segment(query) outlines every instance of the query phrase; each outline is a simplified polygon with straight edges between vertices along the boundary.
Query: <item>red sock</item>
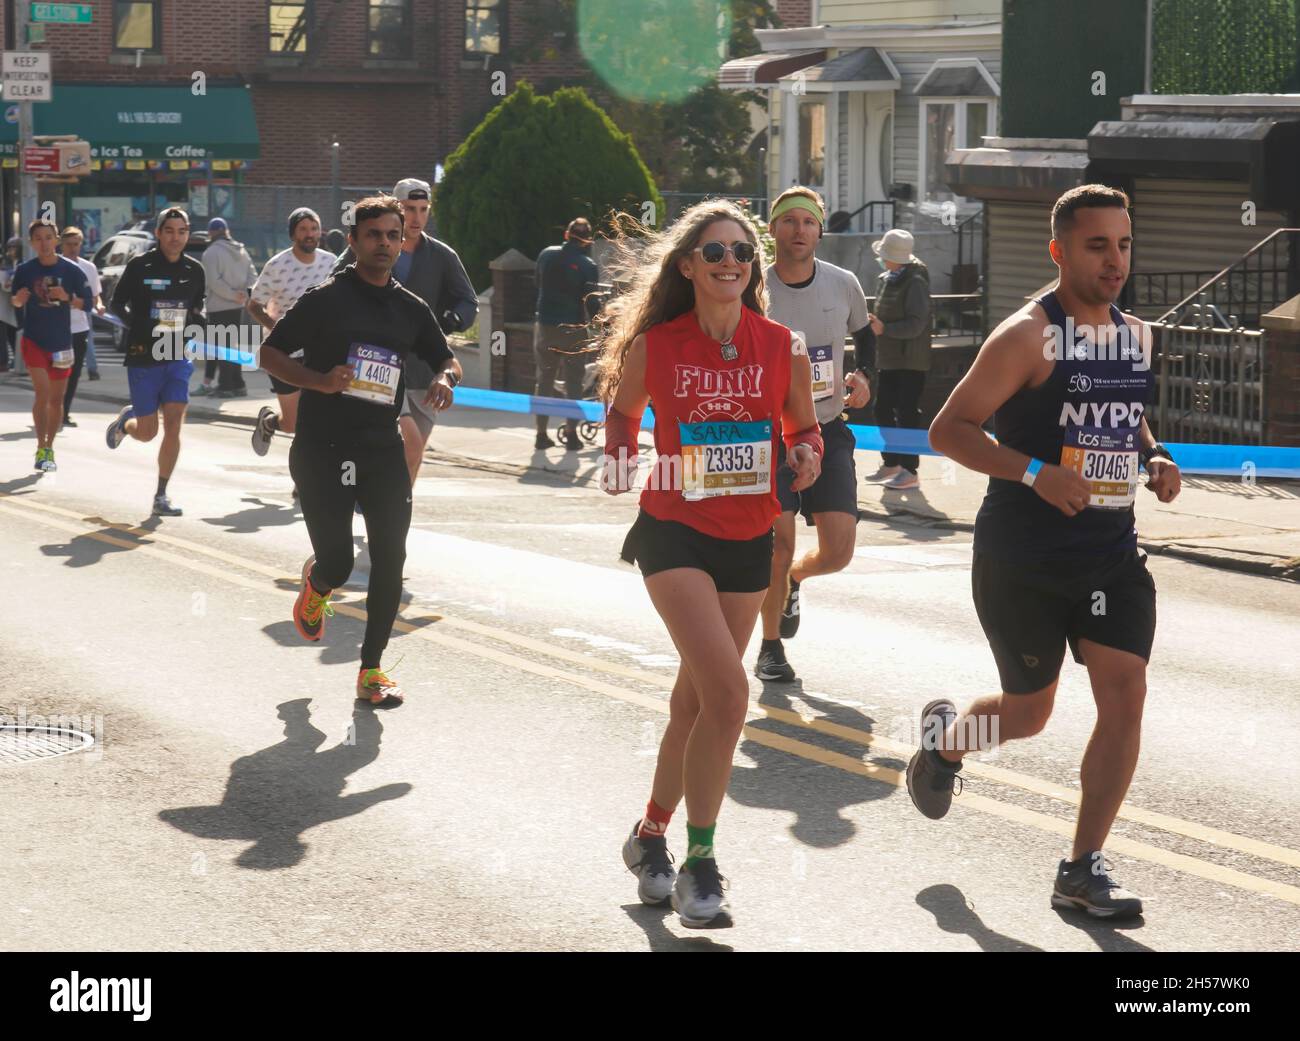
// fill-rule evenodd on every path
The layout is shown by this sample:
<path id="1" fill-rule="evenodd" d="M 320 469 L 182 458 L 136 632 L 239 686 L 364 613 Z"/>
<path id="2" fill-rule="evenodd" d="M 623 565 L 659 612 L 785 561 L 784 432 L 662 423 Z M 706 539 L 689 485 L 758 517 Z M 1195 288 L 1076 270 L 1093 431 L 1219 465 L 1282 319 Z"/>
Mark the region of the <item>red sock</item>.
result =
<path id="1" fill-rule="evenodd" d="M 638 838 L 665 836 L 673 811 L 661 809 L 652 798 L 647 804 L 646 812 L 641 822 L 638 832 Z"/>

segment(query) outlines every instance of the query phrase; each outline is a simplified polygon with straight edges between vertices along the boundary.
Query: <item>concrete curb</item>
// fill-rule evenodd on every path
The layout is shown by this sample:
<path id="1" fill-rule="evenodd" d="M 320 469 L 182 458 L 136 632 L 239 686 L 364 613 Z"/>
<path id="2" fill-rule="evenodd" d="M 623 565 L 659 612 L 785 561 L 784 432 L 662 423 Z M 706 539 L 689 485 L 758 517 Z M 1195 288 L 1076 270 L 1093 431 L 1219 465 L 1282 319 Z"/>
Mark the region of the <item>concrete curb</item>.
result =
<path id="1" fill-rule="evenodd" d="M 1171 542 L 1148 541 L 1139 539 L 1138 546 L 1150 554 L 1169 556 L 1221 570 L 1272 578 L 1287 581 L 1300 582 L 1300 558 L 1253 559 L 1243 551 L 1219 551 Z M 887 522 L 897 521 L 940 529 L 969 532 L 974 530 L 974 523 L 937 517 L 901 506 L 893 511 L 859 504 L 859 518 Z M 543 467 L 479 459 L 475 457 L 445 453 L 437 457 L 441 462 L 473 469 L 491 469 L 497 472 L 519 474 L 530 470 L 555 474 L 560 472 Z M 195 408 L 192 401 L 188 417 L 231 422 L 253 428 L 256 424 L 256 417 L 221 412 L 202 406 Z M 129 403 L 124 397 L 92 391 L 85 393 L 79 385 L 77 398 L 119 405 Z"/>

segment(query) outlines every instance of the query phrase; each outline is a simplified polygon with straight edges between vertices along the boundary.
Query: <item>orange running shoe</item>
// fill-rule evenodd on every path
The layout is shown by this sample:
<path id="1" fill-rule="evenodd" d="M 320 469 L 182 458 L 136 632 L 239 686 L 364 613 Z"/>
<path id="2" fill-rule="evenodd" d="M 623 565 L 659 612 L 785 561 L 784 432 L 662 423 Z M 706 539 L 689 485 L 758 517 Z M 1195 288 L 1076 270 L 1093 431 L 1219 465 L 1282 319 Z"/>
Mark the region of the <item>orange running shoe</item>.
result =
<path id="1" fill-rule="evenodd" d="M 302 574 L 302 586 L 293 610 L 293 621 L 300 635 L 306 640 L 313 642 L 319 641 L 323 633 L 325 617 L 333 617 L 334 611 L 329 601 L 329 593 L 319 594 L 308 580 L 314 561 L 314 556 L 309 556 L 303 565 Z"/>
<path id="2" fill-rule="evenodd" d="M 367 702 L 373 706 L 395 706 L 404 702 L 404 694 L 400 687 L 379 668 L 362 668 L 359 673 L 357 684 L 357 699 Z"/>

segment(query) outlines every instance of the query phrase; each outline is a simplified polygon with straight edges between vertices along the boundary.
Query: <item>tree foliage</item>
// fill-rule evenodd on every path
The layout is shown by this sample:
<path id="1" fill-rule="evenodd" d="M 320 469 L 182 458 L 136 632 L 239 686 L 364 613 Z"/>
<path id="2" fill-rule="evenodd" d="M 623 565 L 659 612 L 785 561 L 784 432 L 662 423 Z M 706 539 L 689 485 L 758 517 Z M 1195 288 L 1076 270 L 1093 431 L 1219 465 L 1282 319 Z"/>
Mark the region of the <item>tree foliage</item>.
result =
<path id="1" fill-rule="evenodd" d="M 622 209 L 641 217 L 648 202 L 656 215 L 664 212 L 662 199 L 633 142 L 581 88 L 563 88 L 548 96 L 538 95 L 528 83 L 523 83 L 495 108 L 448 159 L 444 178 L 437 189 L 436 207 L 440 234 L 458 251 L 475 286 L 481 290 L 490 283 L 489 262 L 512 247 L 534 258 L 544 246 L 560 243 L 563 230 L 572 219 L 583 215 L 599 228 L 611 210 Z"/>

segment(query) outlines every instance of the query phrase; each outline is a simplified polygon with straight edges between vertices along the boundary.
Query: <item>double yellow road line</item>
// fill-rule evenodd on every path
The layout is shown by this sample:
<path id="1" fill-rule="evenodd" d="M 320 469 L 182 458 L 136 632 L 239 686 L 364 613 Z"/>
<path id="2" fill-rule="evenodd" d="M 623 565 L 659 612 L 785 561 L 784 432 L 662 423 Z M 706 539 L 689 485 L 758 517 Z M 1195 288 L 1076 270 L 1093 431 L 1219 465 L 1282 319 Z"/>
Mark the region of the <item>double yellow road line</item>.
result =
<path id="1" fill-rule="evenodd" d="M 468 655 L 664 714 L 669 712 L 668 702 L 659 692 L 673 684 L 674 675 L 626 666 L 503 629 L 443 614 L 396 620 L 394 629 Z M 261 594 L 271 593 L 294 598 L 300 579 L 273 567 L 182 538 L 79 513 L 12 494 L 0 493 L 0 512 L 22 517 L 77 536 L 155 556 L 167 562 Z M 1112 836 L 1106 845 L 1111 850 L 1211 881 L 1300 906 L 1300 888 L 1121 836 Z M 1300 868 L 1300 852 L 1190 821 L 1124 804 L 1119 819 L 1289 867 Z M 747 725 L 743 737 L 760 745 L 865 778 L 904 787 L 904 773 L 860 758 L 828 750 L 818 745 Z M 795 728 L 860 745 L 871 751 L 908 759 L 914 748 L 874 733 L 754 702 L 749 711 L 750 719 L 769 719 Z M 1073 836 L 1073 821 L 979 794 L 965 793 L 955 805 L 1067 838 Z M 1080 793 L 1025 774 L 968 759 L 964 774 L 1078 807 Z M 364 621 L 366 611 L 352 604 L 335 602 L 334 611 Z M 573 668 L 565 668 L 514 653 L 505 648 L 515 648 Z M 612 680 L 631 681 L 643 688 L 617 683 Z"/>

